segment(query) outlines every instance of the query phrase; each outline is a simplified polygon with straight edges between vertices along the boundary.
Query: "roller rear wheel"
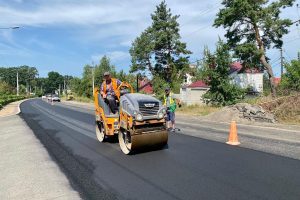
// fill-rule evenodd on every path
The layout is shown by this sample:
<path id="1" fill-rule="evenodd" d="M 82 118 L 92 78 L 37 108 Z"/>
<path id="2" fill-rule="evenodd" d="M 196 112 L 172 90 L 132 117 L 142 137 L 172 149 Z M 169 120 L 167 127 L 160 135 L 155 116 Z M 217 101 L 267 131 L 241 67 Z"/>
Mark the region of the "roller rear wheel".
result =
<path id="1" fill-rule="evenodd" d="M 105 142 L 106 137 L 105 134 L 103 124 L 100 122 L 96 122 L 95 127 L 97 139 L 101 142 Z"/>

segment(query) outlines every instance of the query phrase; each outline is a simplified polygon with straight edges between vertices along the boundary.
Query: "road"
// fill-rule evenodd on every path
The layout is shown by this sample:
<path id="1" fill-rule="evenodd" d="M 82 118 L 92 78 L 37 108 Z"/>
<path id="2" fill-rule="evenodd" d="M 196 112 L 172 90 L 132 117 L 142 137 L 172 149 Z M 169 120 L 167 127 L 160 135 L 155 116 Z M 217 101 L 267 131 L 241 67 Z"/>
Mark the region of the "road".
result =
<path id="1" fill-rule="evenodd" d="M 240 147 L 233 147 L 222 143 L 181 134 L 170 134 L 168 146 L 164 150 L 147 152 L 129 156 L 124 155 L 119 148 L 118 143 L 99 143 L 95 137 L 94 122 L 94 116 L 91 110 L 59 104 L 52 105 L 38 99 L 25 101 L 21 106 L 22 117 L 34 132 L 36 136 L 47 149 L 52 158 L 57 162 L 60 168 L 67 176 L 71 184 L 81 195 L 85 199 L 228 199 L 300 199 L 300 161 L 298 160 Z"/>

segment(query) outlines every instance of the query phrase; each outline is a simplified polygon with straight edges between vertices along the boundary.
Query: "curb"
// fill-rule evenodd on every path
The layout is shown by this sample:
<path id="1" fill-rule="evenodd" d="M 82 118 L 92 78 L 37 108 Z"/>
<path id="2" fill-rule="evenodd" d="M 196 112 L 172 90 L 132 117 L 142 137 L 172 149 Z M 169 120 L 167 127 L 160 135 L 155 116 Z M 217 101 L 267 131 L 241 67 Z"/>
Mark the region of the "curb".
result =
<path id="1" fill-rule="evenodd" d="M 31 99 L 36 99 L 34 98 L 28 98 L 30 99 L 26 99 L 20 100 L 18 104 L 17 105 L 17 110 L 19 110 L 15 113 L 2 116 L 0 116 L 0 118 L 7 117 L 9 117 L 20 114 L 21 112 L 20 105 L 24 102 Z M 13 101 L 12 103 L 14 103 Z"/>

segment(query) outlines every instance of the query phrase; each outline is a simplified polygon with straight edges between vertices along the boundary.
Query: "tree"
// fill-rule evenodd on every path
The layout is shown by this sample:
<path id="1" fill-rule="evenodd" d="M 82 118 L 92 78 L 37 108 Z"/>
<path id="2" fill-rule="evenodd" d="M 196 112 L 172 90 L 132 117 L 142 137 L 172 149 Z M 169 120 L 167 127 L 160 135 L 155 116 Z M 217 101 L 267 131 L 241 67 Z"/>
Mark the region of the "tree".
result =
<path id="1" fill-rule="evenodd" d="M 14 89 L 13 87 L 5 82 L 0 80 L 0 95 L 7 94 L 12 94 Z"/>
<path id="2" fill-rule="evenodd" d="M 300 61 L 298 60 L 292 60 L 291 63 L 285 63 L 286 73 L 283 74 L 282 79 L 280 86 L 284 89 L 292 91 L 300 91 Z"/>
<path id="3" fill-rule="evenodd" d="M 266 50 L 272 47 L 277 48 L 281 48 L 283 43 L 282 40 L 283 35 L 288 33 L 288 27 L 293 23 L 288 19 L 281 19 L 280 17 L 281 9 L 292 5 L 295 0 L 280 0 L 269 2 L 269 0 L 223 0 L 222 4 L 226 7 L 219 10 L 213 26 L 218 27 L 223 26 L 226 30 L 225 36 L 227 39 L 228 45 L 234 50 L 236 55 L 243 63 L 244 68 L 255 67 L 262 67 L 267 71 L 270 81 L 272 95 L 276 97 L 276 93 L 273 70 L 266 55 Z"/>
<path id="4" fill-rule="evenodd" d="M 24 66 L 16 67 L 0 68 L 0 74 L 1 80 L 5 81 L 6 83 L 15 88 L 17 84 L 16 82 L 17 78 L 17 72 L 19 76 L 19 84 L 21 88 L 22 84 L 24 87 L 25 85 L 28 93 L 30 87 L 32 86 L 36 86 L 34 84 L 36 83 L 35 79 L 36 79 L 38 74 L 38 70 L 34 67 L 30 67 L 25 65 Z"/>
<path id="5" fill-rule="evenodd" d="M 118 72 L 116 77 L 121 81 L 124 82 L 124 81 L 128 82 L 126 73 L 123 71 L 123 69 L 119 72 Z"/>
<path id="6" fill-rule="evenodd" d="M 75 77 L 71 79 L 70 82 L 69 86 L 72 92 L 76 93 L 78 96 L 82 96 L 84 93 L 84 91 L 82 85 L 82 80 L 80 78 L 76 77 Z"/>
<path id="7" fill-rule="evenodd" d="M 54 91 L 59 89 L 60 85 L 63 85 L 63 76 L 61 75 L 57 72 L 52 71 L 48 73 L 48 77 L 46 83 L 45 92 L 48 93 L 55 93 L 53 92 L 56 92 Z"/>
<path id="8" fill-rule="evenodd" d="M 171 84 L 173 86 L 172 82 L 178 82 L 178 80 L 182 80 L 185 73 L 189 68 L 188 55 L 192 53 L 186 49 L 186 44 L 180 41 L 179 24 L 177 21 L 180 15 L 172 15 L 171 10 L 167 6 L 166 2 L 162 1 L 156 8 L 155 12 L 151 15 L 152 25 L 142 32 L 140 36 L 136 38 L 131 47 L 130 52 L 132 59 L 131 72 L 142 72 L 149 71 L 153 77 L 158 77 L 164 82 Z"/>
<path id="9" fill-rule="evenodd" d="M 204 53 L 204 57 L 202 65 L 202 70 L 201 75 L 206 84 L 210 86 L 208 92 L 204 94 L 204 98 L 206 99 L 206 103 L 210 103 L 214 105 L 222 105 L 222 106 L 234 104 L 244 96 L 244 91 L 240 88 L 231 82 L 232 78 L 229 75 L 230 70 L 230 66 L 232 62 L 232 57 L 230 54 L 229 49 L 227 45 L 223 43 L 220 39 L 216 47 L 216 51 L 213 55 L 206 47 Z"/>
<path id="10" fill-rule="evenodd" d="M 90 98 L 93 96 L 92 78 L 93 73 L 92 70 L 93 70 L 91 66 L 89 65 L 85 65 L 83 73 L 83 76 L 81 82 L 81 88 L 83 92 L 83 96 Z"/>
<path id="11" fill-rule="evenodd" d="M 95 75 L 95 83 L 99 88 L 102 82 L 104 77 L 103 76 L 104 72 L 110 72 L 113 77 L 116 77 L 116 73 L 115 68 L 110 62 L 110 58 L 104 55 L 101 59 L 99 65 L 98 64 L 95 68 L 94 77 Z"/>

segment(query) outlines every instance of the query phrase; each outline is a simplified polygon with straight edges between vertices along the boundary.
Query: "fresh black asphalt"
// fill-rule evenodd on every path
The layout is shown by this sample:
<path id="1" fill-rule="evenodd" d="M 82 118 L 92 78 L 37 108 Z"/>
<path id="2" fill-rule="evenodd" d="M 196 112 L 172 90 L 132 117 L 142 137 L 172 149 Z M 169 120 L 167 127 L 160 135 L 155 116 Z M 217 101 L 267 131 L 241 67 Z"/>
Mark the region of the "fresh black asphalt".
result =
<path id="1" fill-rule="evenodd" d="M 95 117 L 90 113 L 78 108 L 77 110 L 62 106 L 53 105 L 38 99 L 33 99 L 21 104 L 21 115 L 52 157 L 67 176 L 72 186 L 81 194 L 83 199 L 210 199 L 268 199 L 272 200 L 281 199 L 300 199 L 300 161 L 288 158 L 243 148 L 229 146 L 225 144 L 180 134 L 169 134 L 169 145 L 163 150 L 146 152 L 128 156 L 122 153 L 117 142 L 103 143 L 98 142 L 95 136 L 94 123 Z"/>

